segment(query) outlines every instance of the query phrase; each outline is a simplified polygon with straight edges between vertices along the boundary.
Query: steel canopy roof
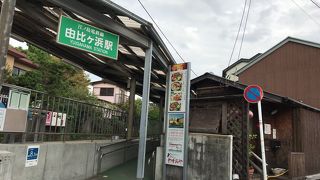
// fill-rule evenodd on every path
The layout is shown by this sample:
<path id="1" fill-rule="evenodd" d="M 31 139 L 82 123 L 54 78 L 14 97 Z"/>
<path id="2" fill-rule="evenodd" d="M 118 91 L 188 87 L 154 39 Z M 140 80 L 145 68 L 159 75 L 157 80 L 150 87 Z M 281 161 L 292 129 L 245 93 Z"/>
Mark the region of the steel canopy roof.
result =
<path id="1" fill-rule="evenodd" d="M 12 36 L 16 39 L 30 43 L 68 62 L 80 66 L 85 70 L 101 77 L 115 82 L 119 87 L 126 88 L 129 78 L 135 78 L 137 82 L 137 94 L 142 94 L 142 88 L 143 80 L 145 51 L 152 42 L 153 45 L 152 60 L 151 88 L 150 99 L 155 102 L 159 101 L 160 96 L 164 97 L 166 82 L 166 75 L 169 65 L 176 64 L 174 59 L 151 23 L 114 3 L 108 0 L 17 0 L 12 29 Z M 75 19 L 92 25 L 119 35 L 120 37 L 118 56 L 117 61 L 104 57 L 64 46 L 56 43 L 56 38 L 60 13 Z"/>

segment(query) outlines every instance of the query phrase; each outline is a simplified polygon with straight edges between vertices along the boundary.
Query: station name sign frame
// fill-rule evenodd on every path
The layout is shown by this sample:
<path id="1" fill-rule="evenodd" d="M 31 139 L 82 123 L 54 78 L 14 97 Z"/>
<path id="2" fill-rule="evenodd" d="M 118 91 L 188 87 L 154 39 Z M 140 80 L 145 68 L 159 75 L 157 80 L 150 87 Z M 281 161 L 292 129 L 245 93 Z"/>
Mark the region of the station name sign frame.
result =
<path id="1" fill-rule="evenodd" d="M 118 52 L 119 36 L 110 32 L 101 29 L 93 26 L 86 23 L 81 22 L 65 16 L 61 14 L 60 18 L 58 31 L 56 41 L 57 43 L 74 48 L 113 59 L 117 60 L 118 56 Z"/>

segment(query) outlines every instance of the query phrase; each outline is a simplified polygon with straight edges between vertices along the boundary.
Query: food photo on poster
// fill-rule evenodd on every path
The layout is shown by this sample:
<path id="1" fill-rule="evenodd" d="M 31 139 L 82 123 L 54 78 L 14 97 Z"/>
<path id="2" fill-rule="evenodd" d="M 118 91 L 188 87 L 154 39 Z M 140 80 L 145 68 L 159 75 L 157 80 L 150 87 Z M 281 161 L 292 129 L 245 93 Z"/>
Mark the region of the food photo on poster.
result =
<path id="1" fill-rule="evenodd" d="M 171 85 L 171 91 L 181 91 L 182 86 L 182 82 L 173 82 Z"/>
<path id="2" fill-rule="evenodd" d="M 186 89 L 186 76 L 187 76 L 186 72 L 187 64 L 178 64 L 173 66 L 172 65 L 170 76 L 170 89 L 169 108 L 169 112 L 183 112 L 185 111 Z"/>
<path id="3" fill-rule="evenodd" d="M 181 81 L 183 76 L 181 72 L 176 72 L 172 74 L 171 78 L 172 82 Z"/>
<path id="4" fill-rule="evenodd" d="M 171 97 L 171 101 L 178 101 L 182 100 L 182 93 L 180 92 L 171 92 L 171 96 L 169 97 Z"/>
<path id="5" fill-rule="evenodd" d="M 178 113 L 180 114 L 176 113 L 178 114 L 170 114 L 169 117 L 169 128 L 184 128 L 184 114 Z"/>
<path id="6" fill-rule="evenodd" d="M 179 102 L 171 102 L 170 105 L 170 111 L 180 111 L 181 109 L 181 103 Z"/>

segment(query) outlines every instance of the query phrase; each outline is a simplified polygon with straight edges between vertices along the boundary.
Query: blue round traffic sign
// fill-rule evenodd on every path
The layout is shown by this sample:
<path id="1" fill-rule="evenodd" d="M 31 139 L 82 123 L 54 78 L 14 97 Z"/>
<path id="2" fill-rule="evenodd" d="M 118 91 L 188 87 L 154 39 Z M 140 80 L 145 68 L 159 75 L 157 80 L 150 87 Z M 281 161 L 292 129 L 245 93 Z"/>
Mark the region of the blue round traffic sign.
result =
<path id="1" fill-rule="evenodd" d="M 244 98 L 245 98 L 247 102 L 252 103 L 256 103 L 262 100 L 263 96 L 263 91 L 261 87 L 257 85 L 249 85 L 249 86 L 245 88 L 244 93 Z"/>

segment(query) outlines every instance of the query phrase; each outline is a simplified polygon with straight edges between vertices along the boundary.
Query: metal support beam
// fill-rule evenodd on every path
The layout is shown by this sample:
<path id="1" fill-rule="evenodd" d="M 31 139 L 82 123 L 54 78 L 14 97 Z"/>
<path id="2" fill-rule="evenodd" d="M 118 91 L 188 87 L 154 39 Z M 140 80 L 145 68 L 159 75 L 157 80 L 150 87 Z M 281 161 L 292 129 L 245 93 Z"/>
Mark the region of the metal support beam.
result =
<path id="1" fill-rule="evenodd" d="M 132 136 L 133 122 L 135 113 L 134 115 L 135 110 L 134 112 L 135 106 L 135 100 L 136 86 L 136 82 L 135 78 L 131 78 L 130 81 L 130 88 L 129 105 L 129 110 L 128 121 L 127 136 L 127 140 L 130 140 Z"/>
<path id="2" fill-rule="evenodd" d="M 0 89 L 1 87 L 1 86 L 4 81 L 4 73 L 6 66 L 6 62 L 8 47 L 11 31 L 12 27 L 13 19 L 15 8 L 16 0 L 6 0 L 2 2 L 0 18 Z"/>
<path id="3" fill-rule="evenodd" d="M 164 135 L 162 144 L 163 146 L 163 158 L 162 163 L 162 180 L 165 180 L 167 175 L 167 167 L 165 161 L 166 163 L 166 148 L 167 134 L 167 130 L 168 112 L 168 98 L 170 95 L 170 87 L 169 89 L 170 83 L 170 72 L 171 66 L 169 66 L 167 70 L 168 73 L 166 75 L 166 87 L 165 99 L 164 116 L 163 126 L 162 133 Z"/>
<path id="4" fill-rule="evenodd" d="M 138 160 L 137 169 L 137 179 L 142 180 L 144 177 L 145 160 L 146 146 L 147 133 L 148 117 L 149 101 L 150 87 L 150 83 L 152 59 L 152 51 L 153 47 L 152 46 L 152 42 L 150 42 L 150 47 L 147 49 L 145 59 L 144 75 L 143 88 L 142 104 L 141 113 L 140 126 L 139 137 L 140 135 L 139 142 Z"/>
<path id="5" fill-rule="evenodd" d="M 128 39 L 136 43 L 140 46 L 144 48 L 148 48 L 150 40 L 145 36 L 128 28 L 121 24 L 116 22 L 110 18 L 100 13 L 80 2 L 76 0 L 47 0 L 47 1 L 52 3 L 72 12 L 82 16 L 83 17 L 95 23 L 104 28 Z"/>
<path id="6" fill-rule="evenodd" d="M 35 21 L 40 24 L 44 24 L 44 25 L 52 30 L 56 30 L 59 19 L 50 14 L 50 18 L 48 18 L 48 13 L 43 16 L 38 14 L 40 14 L 45 12 L 47 12 L 43 10 L 42 7 L 33 3 L 28 2 L 25 0 L 19 0 L 16 5 L 17 7 L 18 8 L 28 15 L 31 18 Z M 54 19 L 56 20 L 53 20 Z"/>
<path id="7" fill-rule="evenodd" d="M 160 124 L 161 122 L 163 126 L 164 122 L 164 113 L 165 97 L 163 96 L 160 97 L 159 108 L 159 118 Z M 164 145 L 164 136 L 163 129 L 160 129 L 161 138 L 160 141 L 160 146 L 163 147 Z"/>
<path id="8" fill-rule="evenodd" d="M 190 113 L 189 115 L 190 103 L 190 90 L 191 82 L 189 82 L 186 89 L 187 98 L 185 102 L 186 102 L 186 106 L 185 121 L 185 125 L 184 150 L 184 154 L 183 171 L 183 180 L 187 180 L 188 178 L 188 157 L 189 139 L 189 121 Z M 187 63 L 188 68 L 187 75 L 187 81 L 190 81 L 191 77 L 191 62 Z"/>
<path id="9" fill-rule="evenodd" d="M 154 47 L 153 52 L 155 55 L 157 57 L 164 67 L 168 67 L 169 65 L 169 63 L 164 59 L 166 58 L 163 58 L 162 54 L 161 54 L 159 49 L 155 48 Z"/>

